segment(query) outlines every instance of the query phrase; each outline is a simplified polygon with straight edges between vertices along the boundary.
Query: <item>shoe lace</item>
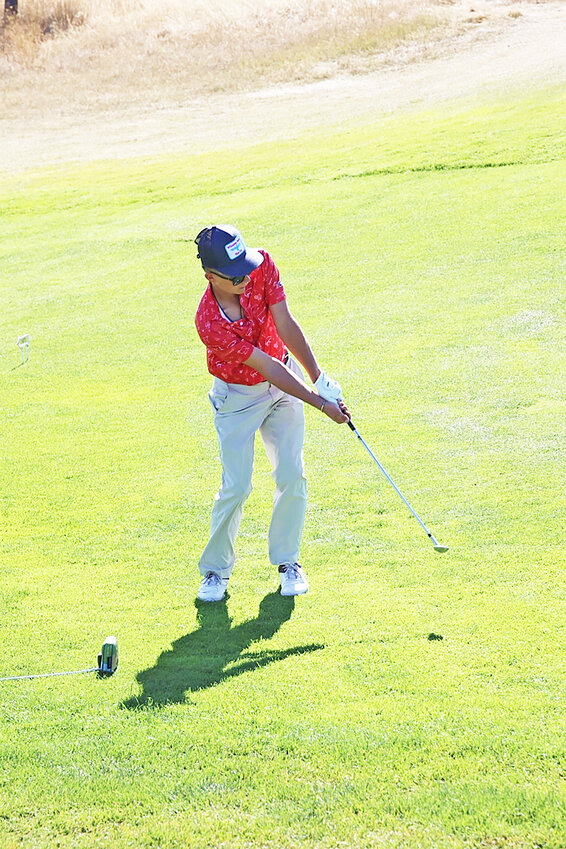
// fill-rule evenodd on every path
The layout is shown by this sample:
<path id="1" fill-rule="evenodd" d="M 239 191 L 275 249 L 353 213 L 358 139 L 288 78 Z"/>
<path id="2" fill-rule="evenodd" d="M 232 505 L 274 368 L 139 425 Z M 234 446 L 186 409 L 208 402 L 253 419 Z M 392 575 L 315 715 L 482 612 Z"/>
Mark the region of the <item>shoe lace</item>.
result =
<path id="1" fill-rule="evenodd" d="M 221 576 L 216 573 L 211 571 L 206 574 L 203 582 L 205 585 L 210 586 L 221 583 Z"/>
<path id="2" fill-rule="evenodd" d="M 298 563 L 286 563 L 285 566 L 285 571 L 287 576 L 292 580 L 299 579 L 300 575 L 300 571 L 301 567 Z"/>

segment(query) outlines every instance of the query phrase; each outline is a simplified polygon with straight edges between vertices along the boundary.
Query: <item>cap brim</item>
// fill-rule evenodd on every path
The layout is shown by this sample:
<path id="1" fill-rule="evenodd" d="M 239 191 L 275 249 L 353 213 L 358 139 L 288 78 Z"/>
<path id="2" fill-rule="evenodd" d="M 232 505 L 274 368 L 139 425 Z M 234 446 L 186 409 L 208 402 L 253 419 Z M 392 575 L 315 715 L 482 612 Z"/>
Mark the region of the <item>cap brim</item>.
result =
<path id="1" fill-rule="evenodd" d="M 245 253 L 229 264 L 216 270 L 222 274 L 230 277 L 234 277 L 249 274 L 263 263 L 264 257 L 259 250 L 248 248 Z"/>

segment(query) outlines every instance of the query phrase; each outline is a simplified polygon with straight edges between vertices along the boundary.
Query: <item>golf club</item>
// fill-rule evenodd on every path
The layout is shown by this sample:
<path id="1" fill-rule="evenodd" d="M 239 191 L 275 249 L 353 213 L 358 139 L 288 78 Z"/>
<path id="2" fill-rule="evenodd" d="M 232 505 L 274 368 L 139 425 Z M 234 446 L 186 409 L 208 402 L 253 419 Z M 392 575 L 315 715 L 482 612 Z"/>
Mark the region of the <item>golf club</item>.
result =
<path id="1" fill-rule="evenodd" d="M 448 547 L 440 544 L 435 538 L 401 492 L 390 476 L 369 447 L 356 428 L 350 419 L 347 424 L 361 442 L 372 458 L 380 470 L 392 486 L 424 530 L 433 544 L 435 552 L 444 553 L 448 551 Z"/>
<path id="2" fill-rule="evenodd" d="M 73 675 L 77 675 L 96 672 L 98 677 L 109 677 L 116 671 L 118 664 L 118 647 L 116 637 L 110 636 L 105 639 L 98 657 L 98 665 L 95 667 L 79 670 L 60 672 L 51 672 L 35 674 L 29 674 L 1 677 L 0 681 L 4 681 L 32 679 Z"/>
<path id="3" fill-rule="evenodd" d="M 19 337 L 16 343 L 20 350 L 22 357 L 22 364 L 24 364 L 29 358 L 30 337 L 28 333 Z"/>

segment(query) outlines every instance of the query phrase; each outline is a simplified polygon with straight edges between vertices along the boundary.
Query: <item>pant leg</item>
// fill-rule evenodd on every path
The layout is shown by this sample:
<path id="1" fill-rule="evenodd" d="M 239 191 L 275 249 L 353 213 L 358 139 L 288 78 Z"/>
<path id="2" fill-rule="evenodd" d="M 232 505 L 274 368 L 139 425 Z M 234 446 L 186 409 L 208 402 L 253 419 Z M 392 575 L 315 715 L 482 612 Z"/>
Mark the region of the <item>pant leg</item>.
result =
<path id="1" fill-rule="evenodd" d="M 269 384 L 264 383 L 254 387 L 236 387 L 232 384 L 217 382 L 223 389 L 215 396 L 215 387 L 210 396 L 215 412 L 214 421 L 218 437 L 222 467 L 222 483 L 213 505 L 209 540 L 199 560 L 199 572 L 204 575 L 211 570 L 225 578 L 230 578 L 236 559 L 234 545 L 242 517 L 244 504 L 252 489 L 251 479 L 253 471 L 255 436 L 273 401 L 269 391 Z"/>
<path id="2" fill-rule="evenodd" d="M 265 448 L 273 467 L 272 476 L 275 482 L 272 517 L 269 532 L 269 553 L 270 561 L 273 565 L 298 561 L 307 503 L 307 489 L 304 471 L 303 451 L 305 424 L 303 403 L 294 397 L 281 392 L 273 387 L 279 396 L 260 429 Z M 294 362 L 289 364 L 300 376 L 300 371 Z"/>

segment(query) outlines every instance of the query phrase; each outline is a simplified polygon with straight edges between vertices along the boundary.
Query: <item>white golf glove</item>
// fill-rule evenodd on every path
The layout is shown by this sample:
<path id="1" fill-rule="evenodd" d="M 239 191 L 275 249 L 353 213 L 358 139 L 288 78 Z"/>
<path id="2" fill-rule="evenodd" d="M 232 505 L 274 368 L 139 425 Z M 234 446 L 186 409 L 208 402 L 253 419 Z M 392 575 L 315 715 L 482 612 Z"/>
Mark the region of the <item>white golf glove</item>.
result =
<path id="1" fill-rule="evenodd" d="M 342 399 L 342 391 L 340 385 L 322 371 L 314 384 L 314 385 L 319 395 L 325 400 L 336 403 L 338 400 Z"/>

